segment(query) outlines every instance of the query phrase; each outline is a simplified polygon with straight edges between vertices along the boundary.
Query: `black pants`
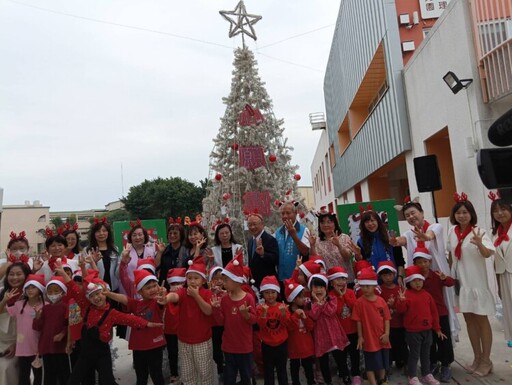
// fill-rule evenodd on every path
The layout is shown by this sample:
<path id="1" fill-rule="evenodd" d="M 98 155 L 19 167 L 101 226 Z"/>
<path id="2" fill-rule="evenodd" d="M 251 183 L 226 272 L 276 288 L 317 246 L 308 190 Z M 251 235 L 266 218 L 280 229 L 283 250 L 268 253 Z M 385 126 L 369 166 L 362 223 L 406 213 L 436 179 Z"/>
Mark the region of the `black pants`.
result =
<path id="1" fill-rule="evenodd" d="M 394 360 L 397 368 L 401 368 L 407 363 L 408 357 L 408 350 L 407 345 L 405 339 L 405 328 L 390 328 L 390 337 L 391 351 L 389 367 Z"/>
<path id="2" fill-rule="evenodd" d="M 418 359 L 420 360 L 421 366 L 421 375 L 426 377 L 430 372 L 430 349 L 432 342 L 432 334 L 431 329 L 427 331 L 417 332 L 406 332 L 406 339 L 409 349 L 408 366 L 407 373 L 410 378 L 417 377 L 417 369 Z"/>
<path id="3" fill-rule="evenodd" d="M 222 342 L 222 338 L 224 327 L 222 326 L 213 326 L 212 329 L 212 333 L 213 355 L 213 359 L 217 366 L 217 373 L 219 374 L 223 373 L 224 369 L 224 356 L 221 348 Z"/>
<path id="4" fill-rule="evenodd" d="M 18 357 L 18 366 L 19 374 L 18 385 L 31 385 L 30 375 L 32 370 L 34 376 L 34 380 L 33 385 L 42 385 L 42 368 L 33 368 L 31 364 L 37 356 L 25 356 L 23 357 Z"/>
<path id="5" fill-rule="evenodd" d="M 86 341 L 82 340 L 82 352 L 78 360 L 68 381 L 68 385 L 75 385 L 80 384 L 85 385 L 89 385 L 88 381 L 91 377 L 91 373 L 98 372 L 100 385 L 118 385 L 115 380 L 113 372 L 110 348 L 108 343 L 101 342 L 100 340 L 94 341 Z M 94 381 L 91 385 L 95 385 Z"/>
<path id="6" fill-rule="evenodd" d="M 299 359 L 290 359 L 290 370 L 292 382 L 293 385 L 300 385 L 299 373 L 301 364 L 304 369 L 305 375 L 307 381 L 307 385 L 312 385 L 314 382 L 314 372 L 313 368 L 314 358 L 313 356 L 305 358 Z"/>
<path id="7" fill-rule="evenodd" d="M 137 380 L 136 385 L 147 385 L 148 381 L 148 375 L 151 376 L 154 385 L 164 385 L 164 380 L 162 370 L 163 352 L 163 348 L 159 347 L 151 350 L 133 350 L 133 359 Z"/>
<path id="8" fill-rule="evenodd" d="M 70 363 L 68 355 L 64 353 L 60 354 L 48 354 L 42 356 L 43 360 L 43 385 L 66 385 L 70 376 Z"/>
<path id="9" fill-rule="evenodd" d="M 332 353 L 333 357 L 340 372 L 343 365 L 343 358 L 341 350 L 333 350 L 333 351 L 326 353 L 322 356 L 319 359 L 321 372 L 324 379 L 325 384 L 332 384 L 332 378 L 329 366 L 329 354 Z"/>
<path id="10" fill-rule="evenodd" d="M 253 358 L 253 353 L 224 353 L 225 360 L 224 381 L 224 385 L 237 385 L 236 378 L 239 371 L 240 374 L 240 385 L 251 385 L 251 378 Z"/>
<path id="11" fill-rule="evenodd" d="M 431 364 L 441 363 L 441 366 L 448 367 L 454 360 L 454 353 L 451 336 L 451 331 L 449 321 L 449 315 L 440 316 L 440 324 L 442 333 L 448 337 L 442 341 L 433 330 L 432 335 L 433 339 L 431 348 L 430 353 L 430 358 Z"/>
<path id="12" fill-rule="evenodd" d="M 178 375 L 178 339 L 176 334 L 165 334 L 167 345 L 167 349 L 170 368 L 171 376 L 176 378 Z"/>
<path id="13" fill-rule="evenodd" d="M 360 353 L 357 349 L 357 339 L 358 341 L 357 333 L 353 333 L 351 334 L 347 334 L 350 343 L 341 353 L 341 357 L 340 364 L 341 362 L 340 372 L 340 376 L 343 378 L 349 376 L 349 370 L 347 362 L 349 361 L 347 359 L 350 355 L 350 376 L 360 376 Z"/>
<path id="14" fill-rule="evenodd" d="M 270 346 L 262 342 L 262 354 L 264 366 L 264 385 L 274 385 L 274 368 L 276 372 L 279 385 L 288 385 L 286 364 L 287 360 L 287 341 L 277 346 Z"/>

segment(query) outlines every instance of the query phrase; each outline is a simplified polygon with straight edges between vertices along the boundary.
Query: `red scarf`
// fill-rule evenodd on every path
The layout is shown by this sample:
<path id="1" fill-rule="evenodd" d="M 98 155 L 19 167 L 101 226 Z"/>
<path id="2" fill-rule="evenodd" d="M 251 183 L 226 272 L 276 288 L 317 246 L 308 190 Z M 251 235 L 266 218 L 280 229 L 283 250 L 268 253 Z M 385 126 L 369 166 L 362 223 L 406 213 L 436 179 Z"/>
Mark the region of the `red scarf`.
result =
<path id="1" fill-rule="evenodd" d="M 499 225 L 497 231 L 498 236 L 494 243 L 494 246 L 497 247 L 504 241 L 509 241 L 510 237 L 508 236 L 508 232 L 512 224 L 512 221 L 510 221 L 505 230 L 505 227 L 504 229 L 502 224 Z"/>
<path id="2" fill-rule="evenodd" d="M 462 244 L 464 240 L 467 236 L 473 229 L 473 225 L 468 225 L 464 231 L 463 233 L 461 230 L 460 225 L 456 225 L 454 230 L 457 237 L 458 242 L 454 252 L 454 254 L 459 261 L 461 258 L 461 250 Z"/>
<path id="3" fill-rule="evenodd" d="M 422 230 L 425 234 L 427 232 L 430 225 L 430 223 L 428 221 L 424 220 L 424 224 L 422 228 Z"/>

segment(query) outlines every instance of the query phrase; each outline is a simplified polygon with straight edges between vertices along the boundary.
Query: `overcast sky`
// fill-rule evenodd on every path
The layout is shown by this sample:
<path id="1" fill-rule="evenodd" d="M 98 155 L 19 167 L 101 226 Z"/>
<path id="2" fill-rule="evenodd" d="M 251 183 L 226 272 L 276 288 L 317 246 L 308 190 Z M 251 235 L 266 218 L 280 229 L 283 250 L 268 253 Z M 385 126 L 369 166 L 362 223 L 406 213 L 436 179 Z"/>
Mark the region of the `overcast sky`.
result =
<path id="1" fill-rule="evenodd" d="M 54 211 L 102 208 L 109 202 L 117 200 L 133 186 L 147 179 L 178 176 L 195 183 L 209 175 L 208 159 L 225 107 L 221 99 L 229 94 L 234 48 L 241 44 L 241 38 L 228 39 L 229 24 L 219 15 L 218 10 L 234 10 L 238 0 L 0 0 L 0 187 L 4 188 L 4 204 L 22 204 L 26 200 L 39 200 Z M 310 165 L 321 133 L 310 129 L 308 116 L 309 112 L 324 111 L 323 80 L 340 0 L 246 0 L 247 12 L 264 16 L 255 26 L 258 42 L 249 41 L 259 63 L 259 72 L 273 101 L 276 116 L 285 120 L 285 133 L 294 149 L 292 161 L 300 166 L 301 185 L 311 185 Z M 121 163 L 125 182 L 121 184 Z M 172 34 L 203 41 L 178 38 Z M 109 23 L 136 27 L 129 28 Z"/>

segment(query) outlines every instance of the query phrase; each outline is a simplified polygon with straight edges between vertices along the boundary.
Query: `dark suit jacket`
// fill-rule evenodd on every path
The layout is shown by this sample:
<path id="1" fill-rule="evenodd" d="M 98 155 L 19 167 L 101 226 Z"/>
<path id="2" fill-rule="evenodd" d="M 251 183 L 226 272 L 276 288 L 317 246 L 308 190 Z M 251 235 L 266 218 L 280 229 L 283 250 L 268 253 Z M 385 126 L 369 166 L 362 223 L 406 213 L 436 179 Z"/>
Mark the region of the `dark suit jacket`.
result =
<path id="1" fill-rule="evenodd" d="M 279 251 L 278 245 L 276 239 L 271 235 L 265 231 L 264 231 L 261 236 L 262 243 L 264 250 L 263 256 L 258 255 L 255 251 L 252 251 L 252 255 L 249 255 L 249 266 L 251 270 L 252 276 L 255 282 L 255 286 L 259 288 L 262 279 L 266 276 L 272 275 L 277 276 L 276 270 L 278 265 Z M 252 240 L 252 236 L 251 238 L 250 243 Z"/>

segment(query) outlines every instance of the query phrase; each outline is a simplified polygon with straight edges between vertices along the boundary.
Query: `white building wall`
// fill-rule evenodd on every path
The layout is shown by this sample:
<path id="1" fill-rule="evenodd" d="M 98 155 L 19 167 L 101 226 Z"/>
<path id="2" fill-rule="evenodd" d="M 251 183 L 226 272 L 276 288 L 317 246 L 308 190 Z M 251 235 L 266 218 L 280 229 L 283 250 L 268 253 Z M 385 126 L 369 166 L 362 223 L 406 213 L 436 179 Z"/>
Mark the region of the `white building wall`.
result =
<path id="1" fill-rule="evenodd" d="M 315 209 L 318 209 L 323 206 L 328 206 L 330 203 L 335 204 L 335 199 L 334 188 L 329 155 L 329 140 L 327 130 L 322 130 L 321 135 L 316 150 L 311 166 L 311 176 L 313 184 L 314 202 Z"/>

